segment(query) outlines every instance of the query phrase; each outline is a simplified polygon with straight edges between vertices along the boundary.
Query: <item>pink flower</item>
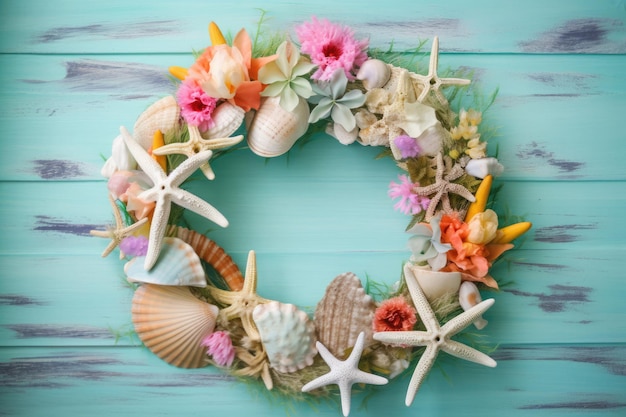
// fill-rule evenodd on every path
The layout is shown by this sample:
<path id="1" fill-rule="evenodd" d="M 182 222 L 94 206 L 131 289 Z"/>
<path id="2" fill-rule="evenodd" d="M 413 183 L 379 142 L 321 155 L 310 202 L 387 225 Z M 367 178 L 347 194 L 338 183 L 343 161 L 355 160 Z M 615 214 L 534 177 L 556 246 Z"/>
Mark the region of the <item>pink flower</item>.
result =
<path id="1" fill-rule="evenodd" d="M 212 114 L 216 107 L 217 99 L 209 96 L 203 89 L 191 82 L 183 82 L 180 86 L 177 92 L 177 100 L 181 109 L 181 115 L 189 125 L 196 126 L 203 132 L 214 126 L 214 122 L 212 119 Z"/>
<path id="2" fill-rule="evenodd" d="M 380 306 L 376 309 L 373 321 L 373 329 L 375 332 L 394 331 L 408 331 L 412 330 L 417 321 L 415 310 L 410 306 L 402 296 L 391 298 L 382 302 Z"/>
<path id="3" fill-rule="evenodd" d="M 213 359 L 217 365 L 222 366 L 230 367 L 235 357 L 235 353 L 229 333 L 225 331 L 216 331 L 204 338 L 201 345 L 207 347 L 207 354 L 213 357 Z"/>
<path id="4" fill-rule="evenodd" d="M 120 243 L 120 249 L 124 254 L 132 256 L 145 256 L 147 252 L 148 242 L 148 238 L 144 236 L 126 236 Z"/>
<path id="5" fill-rule="evenodd" d="M 406 214 L 410 214 L 414 215 L 419 213 L 422 211 L 427 209 L 430 199 L 426 197 L 419 196 L 413 192 L 413 188 L 419 186 L 419 184 L 410 182 L 409 178 L 405 175 L 399 175 L 400 184 L 392 182 L 390 184 L 388 194 L 392 199 L 400 198 L 401 200 L 394 205 L 394 209 L 398 210 Z"/>
<path id="6" fill-rule="evenodd" d="M 329 80 L 335 70 L 341 67 L 350 81 L 355 79 L 354 72 L 367 58 L 366 50 L 368 46 L 368 40 L 357 41 L 354 37 L 354 33 L 350 28 L 340 25 L 331 23 L 325 19 L 317 20 L 314 16 L 311 22 L 301 24 L 295 29 L 300 41 L 302 53 L 309 55 L 312 62 L 318 66 L 317 71 L 310 77 L 316 80 Z"/>
<path id="7" fill-rule="evenodd" d="M 406 158 L 413 157 L 417 156 L 421 150 L 416 140 L 411 137 L 407 135 L 402 135 L 394 138 L 394 143 L 401 153 L 402 158 Z"/>

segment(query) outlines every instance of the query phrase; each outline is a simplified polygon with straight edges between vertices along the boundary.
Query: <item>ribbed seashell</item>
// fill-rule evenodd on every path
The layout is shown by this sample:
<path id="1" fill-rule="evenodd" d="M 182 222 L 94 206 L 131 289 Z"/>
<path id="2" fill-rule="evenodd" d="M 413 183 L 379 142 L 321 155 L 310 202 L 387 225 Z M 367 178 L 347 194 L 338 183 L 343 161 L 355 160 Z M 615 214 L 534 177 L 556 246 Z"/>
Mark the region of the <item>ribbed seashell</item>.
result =
<path id="1" fill-rule="evenodd" d="M 281 155 L 287 152 L 300 137 L 305 133 L 308 128 L 309 110 L 308 104 L 303 98 L 299 98 L 298 104 L 290 113 L 280 106 L 278 97 L 267 97 L 262 99 L 261 105 L 249 124 L 248 129 L 248 144 L 251 150 L 258 155 L 264 157 L 273 157 Z"/>
<path id="2" fill-rule="evenodd" d="M 245 115 L 245 111 L 241 108 L 228 102 L 224 102 L 215 108 L 212 114 L 212 119 L 215 123 L 213 127 L 202 133 L 202 135 L 205 139 L 216 138 L 223 138 L 230 137 L 242 125 Z"/>
<path id="3" fill-rule="evenodd" d="M 461 285 L 459 291 L 459 302 L 464 311 L 466 311 L 478 304 L 483 300 L 478 289 L 476 285 L 472 282 L 468 281 L 464 281 Z M 484 328 L 489 322 L 481 317 L 479 319 L 475 320 L 473 324 L 476 328 L 480 330 Z"/>
<path id="4" fill-rule="evenodd" d="M 315 325 L 304 312 L 292 304 L 286 304 L 274 301 L 259 305 L 254 308 L 252 317 L 258 330 L 271 367 L 282 373 L 289 373 L 294 372 L 312 364 L 317 351 L 315 347 Z"/>
<path id="5" fill-rule="evenodd" d="M 327 287 L 325 294 L 316 307 L 314 318 L 315 325 L 319 341 L 327 347 L 331 353 L 340 358 L 345 356 L 346 350 L 353 347 L 360 332 L 365 332 L 365 347 L 373 343 L 372 332 L 372 322 L 376 306 L 374 301 L 363 289 L 360 279 L 350 271 L 337 276 Z"/>
<path id="6" fill-rule="evenodd" d="M 206 280 L 203 268 L 199 257 L 191 246 L 182 240 L 174 237 L 166 237 L 163 241 L 162 247 L 155 265 L 149 270 L 144 269 L 145 256 L 139 256 L 134 258 L 125 264 L 124 268 L 128 281 L 133 282 L 147 283 L 171 286 L 185 286 L 206 287 Z"/>
<path id="7" fill-rule="evenodd" d="M 170 226 L 166 235 L 178 237 L 190 245 L 199 257 L 213 267 L 218 274 L 223 278 L 231 291 L 240 291 L 243 287 L 244 278 L 239 268 L 233 260 L 222 247 L 212 240 L 201 234 L 189 229 L 177 226 Z"/>
<path id="8" fill-rule="evenodd" d="M 188 287 L 172 287 L 146 284 L 141 286 L 135 291 L 132 302 L 132 320 L 137 334 L 144 344 L 156 355 L 168 363 L 183 368 L 198 368 L 206 365 L 205 354 L 205 349 L 201 344 L 202 339 L 214 331 L 218 308 L 199 299 L 193 295 Z"/>
<path id="9" fill-rule="evenodd" d="M 388 81 L 391 75 L 391 66 L 383 61 L 376 59 L 369 59 L 362 64 L 357 73 L 356 78 L 362 81 L 363 87 L 367 90 L 383 87 Z"/>
<path id="10" fill-rule="evenodd" d="M 180 114 L 180 109 L 174 97 L 172 96 L 167 96 L 150 105 L 138 118 L 135 123 L 133 130 L 133 138 L 146 150 L 150 148 L 152 144 L 154 133 L 159 129 L 163 134 L 177 125 Z"/>

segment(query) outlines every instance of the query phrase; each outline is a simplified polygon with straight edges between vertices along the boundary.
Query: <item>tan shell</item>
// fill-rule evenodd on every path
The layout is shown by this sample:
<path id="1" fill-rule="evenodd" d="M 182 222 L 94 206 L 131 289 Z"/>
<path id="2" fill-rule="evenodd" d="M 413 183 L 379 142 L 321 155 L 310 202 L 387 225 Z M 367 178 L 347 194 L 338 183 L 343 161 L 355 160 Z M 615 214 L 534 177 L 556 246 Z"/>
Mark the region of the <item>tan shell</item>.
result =
<path id="1" fill-rule="evenodd" d="M 338 357 L 346 357 L 346 350 L 353 347 L 360 332 L 365 332 L 365 347 L 373 343 L 372 332 L 372 322 L 376 306 L 374 300 L 365 293 L 360 280 L 356 275 L 350 272 L 346 272 L 336 277 L 328 286 L 324 296 L 317 305 L 314 317 L 315 324 L 319 341 L 327 347 L 331 353 Z"/>
<path id="2" fill-rule="evenodd" d="M 307 103 L 304 99 L 300 98 L 298 104 L 293 111 L 288 112 L 280 106 L 278 97 L 268 97 L 263 99 L 261 106 L 252 119 L 248 127 L 248 144 L 251 150 L 258 155 L 264 157 L 273 157 L 281 155 L 287 152 L 300 137 L 305 133 L 308 128 L 309 108 Z"/>
<path id="3" fill-rule="evenodd" d="M 175 236 L 184 241 L 191 246 L 199 257 L 213 267 L 218 274 L 223 278 L 231 291 L 240 291 L 243 287 L 244 278 L 239 268 L 227 252 L 212 240 L 201 234 L 186 228 L 175 226 L 169 226 L 167 234 L 171 236 Z"/>
<path id="4" fill-rule="evenodd" d="M 167 96 L 150 105 L 138 118 L 135 123 L 133 130 L 133 138 L 146 150 L 151 147 L 155 131 L 160 130 L 163 134 L 177 125 L 180 114 L 180 109 L 174 97 L 172 96 Z"/>
<path id="5" fill-rule="evenodd" d="M 202 301 L 193 295 L 187 287 L 177 287 L 143 284 L 134 293 L 132 304 L 132 320 L 139 338 L 154 354 L 168 363 L 183 368 L 198 368 L 207 365 L 205 358 L 205 348 L 200 344 L 203 338 L 213 332 L 218 312 L 218 307 Z"/>
<path id="6" fill-rule="evenodd" d="M 224 102 L 217 107 L 212 114 L 212 118 L 215 123 L 213 127 L 202 133 L 202 135 L 205 139 L 216 138 L 223 138 L 230 137 L 242 124 L 244 119 L 245 113 L 243 109 L 228 102 Z"/>

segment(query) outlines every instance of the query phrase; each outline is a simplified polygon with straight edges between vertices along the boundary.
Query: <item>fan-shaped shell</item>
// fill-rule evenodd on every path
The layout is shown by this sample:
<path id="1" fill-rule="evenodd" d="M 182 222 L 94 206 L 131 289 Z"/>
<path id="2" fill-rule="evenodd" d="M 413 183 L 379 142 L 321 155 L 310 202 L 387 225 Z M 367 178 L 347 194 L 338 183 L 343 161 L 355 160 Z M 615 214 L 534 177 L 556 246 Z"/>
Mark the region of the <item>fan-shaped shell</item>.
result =
<path id="1" fill-rule="evenodd" d="M 172 96 L 167 96 L 150 105 L 138 118 L 135 123 L 133 130 L 133 138 L 146 150 L 150 148 L 152 144 L 154 133 L 159 129 L 163 134 L 177 125 L 180 114 L 180 109 L 174 97 Z"/>
<path id="2" fill-rule="evenodd" d="M 262 99 L 263 100 L 259 109 L 254 116 L 248 127 L 248 144 L 251 150 L 259 156 L 268 157 L 272 157 L 281 155 L 285 153 L 292 147 L 296 140 L 302 136 L 308 128 L 309 110 L 308 104 L 304 99 L 300 98 L 298 104 L 293 111 L 289 112 L 280 106 L 278 97 L 267 97 Z"/>
<path id="3" fill-rule="evenodd" d="M 172 235 L 181 239 L 190 245 L 199 257 L 213 267 L 218 274 L 223 278 L 231 291 L 240 291 L 243 287 L 244 278 L 238 266 L 222 247 L 212 240 L 201 234 L 186 228 L 175 226 L 170 226 L 167 233 L 168 235 Z"/>
<path id="4" fill-rule="evenodd" d="M 283 373 L 290 373 L 311 365 L 317 352 L 315 345 L 315 325 L 308 317 L 306 313 L 298 309 L 293 304 L 285 304 L 275 301 L 271 302 L 257 305 L 253 311 L 253 320 L 258 330 L 271 367 Z"/>
<path id="5" fill-rule="evenodd" d="M 218 307 L 202 301 L 193 295 L 188 287 L 172 287 L 147 284 L 138 287 L 133 297 L 132 306 L 132 320 L 139 338 L 152 352 L 165 361 L 176 366 L 186 368 L 198 368 L 206 365 L 205 356 L 205 348 L 200 344 L 203 338 L 213 332 L 218 312 Z"/>
<path id="6" fill-rule="evenodd" d="M 180 239 L 172 237 L 168 237 L 163 240 L 161 251 L 154 267 L 149 270 L 144 270 L 144 256 L 135 257 L 125 264 L 124 268 L 128 281 L 173 286 L 185 286 L 206 287 L 206 282 L 205 275 L 199 257 L 191 246 Z"/>
<path id="7" fill-rule="evenodd" d="M 217 107 L 213 112 L 211 117 L 215 124 L 205 132 L 201 133 L 205 139 L 230 137 L 242 124 L 244 119 L 245 113 L 243 109 L 228 102 L 224 102 Z"/>
<path id="8" fill-rule="evenodd" d="M 346 350 L 353 347 L 360 332 L 365 332 L 365 347 L 373 342 L 372 333 L 372 322 L 376 306 L 374 301 L 364 290 L 358 277 L 350 271 L 337 276 L 328 286 L 324 296 L 317 305 L 314 317 L 315 324 L 319 341 L 325 345 L 336 357 L 344 357 Z"/>

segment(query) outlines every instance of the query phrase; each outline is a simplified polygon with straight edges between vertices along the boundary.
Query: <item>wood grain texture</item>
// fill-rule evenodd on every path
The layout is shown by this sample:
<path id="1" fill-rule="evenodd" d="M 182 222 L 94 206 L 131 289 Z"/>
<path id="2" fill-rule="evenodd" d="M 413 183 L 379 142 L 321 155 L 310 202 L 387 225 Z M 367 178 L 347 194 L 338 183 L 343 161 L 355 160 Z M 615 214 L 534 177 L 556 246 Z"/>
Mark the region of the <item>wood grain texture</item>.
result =
<path id="1" fill-rule="evenodd" d="M 113 221 L 99 169 L 121 125 L 131 127 L 140 113 L 154 100 L 173 91 L 166 67 L 192 63 L 191 51 L 208 44 L 207 23 L 213 19 L 231 35 L 244 26 L 253 32 L 263 7 L 273 28 L 284 30 L 314 14 L 347 23 L 376 46 L 402 49 L 439 35 L 441 48 L 440 67 L 466 68 L 487 95 L 499 87 L 498 99 L 484 117 L 498 132 L 489 144 L 507 170 L 496 182 L 501 186 L 498 211 L 530 219 L 535 226 L 515 250 L 492 270 L 502 284 L 501 292 L 482 293 L 497 300 L 486 316 L 485 342 L 494 346 L 498 368 L 489 369 L 443 356 L 409 409 L 403 405 L 408 378 L 394 381 L 371 398 L 355 395 L 351 416 L 503 416 L 621 416 L 626 412 L 625 239 L 626 179 L 623 118 L 626 105 L 626 3 L 622 1 L 525 1 L 504 5 L 493 0 L 391 1 L 365 5 L 362 1 L 242 1 L 227 5 L 213 1 L 117 1 L 98 2 L 22 0 L 0 5 L 0 124 L 2 130 L 0 166 L 0 416 L 255 415 L 340 416 L 338 400 L 312 406 L 284 398 L 268 399 L 261 389 L 249 387 L 213 369 L 181 370 L 161 362 L 133 337 L 130 316 L 131 289 L 126 284 L 117 251 L 104 260 L 99 255 L 108 242 L 88 236 L 91 229 L 102 229 Z M 405 227 L 409 218 L 393 210 L 386 186 L 400 173 L 389 160 L 376 159 L 379 150 L 355 145 L 346 147 L 323 135 L 269 162 L 243 150 L 212 162 L 217 178 L 209 184 L 197 175 L 187 186 L 224 212 L 232 226 L 223 230 L 201 221 L 191 212 L 183 220 L 216 240 L 243 266 L 249 249 L 257 250 L 260 295 L 313 309 L 329 281 L 339 273 L 353 270 L 361 279 L 394 284 L 407 255 Z"/>

